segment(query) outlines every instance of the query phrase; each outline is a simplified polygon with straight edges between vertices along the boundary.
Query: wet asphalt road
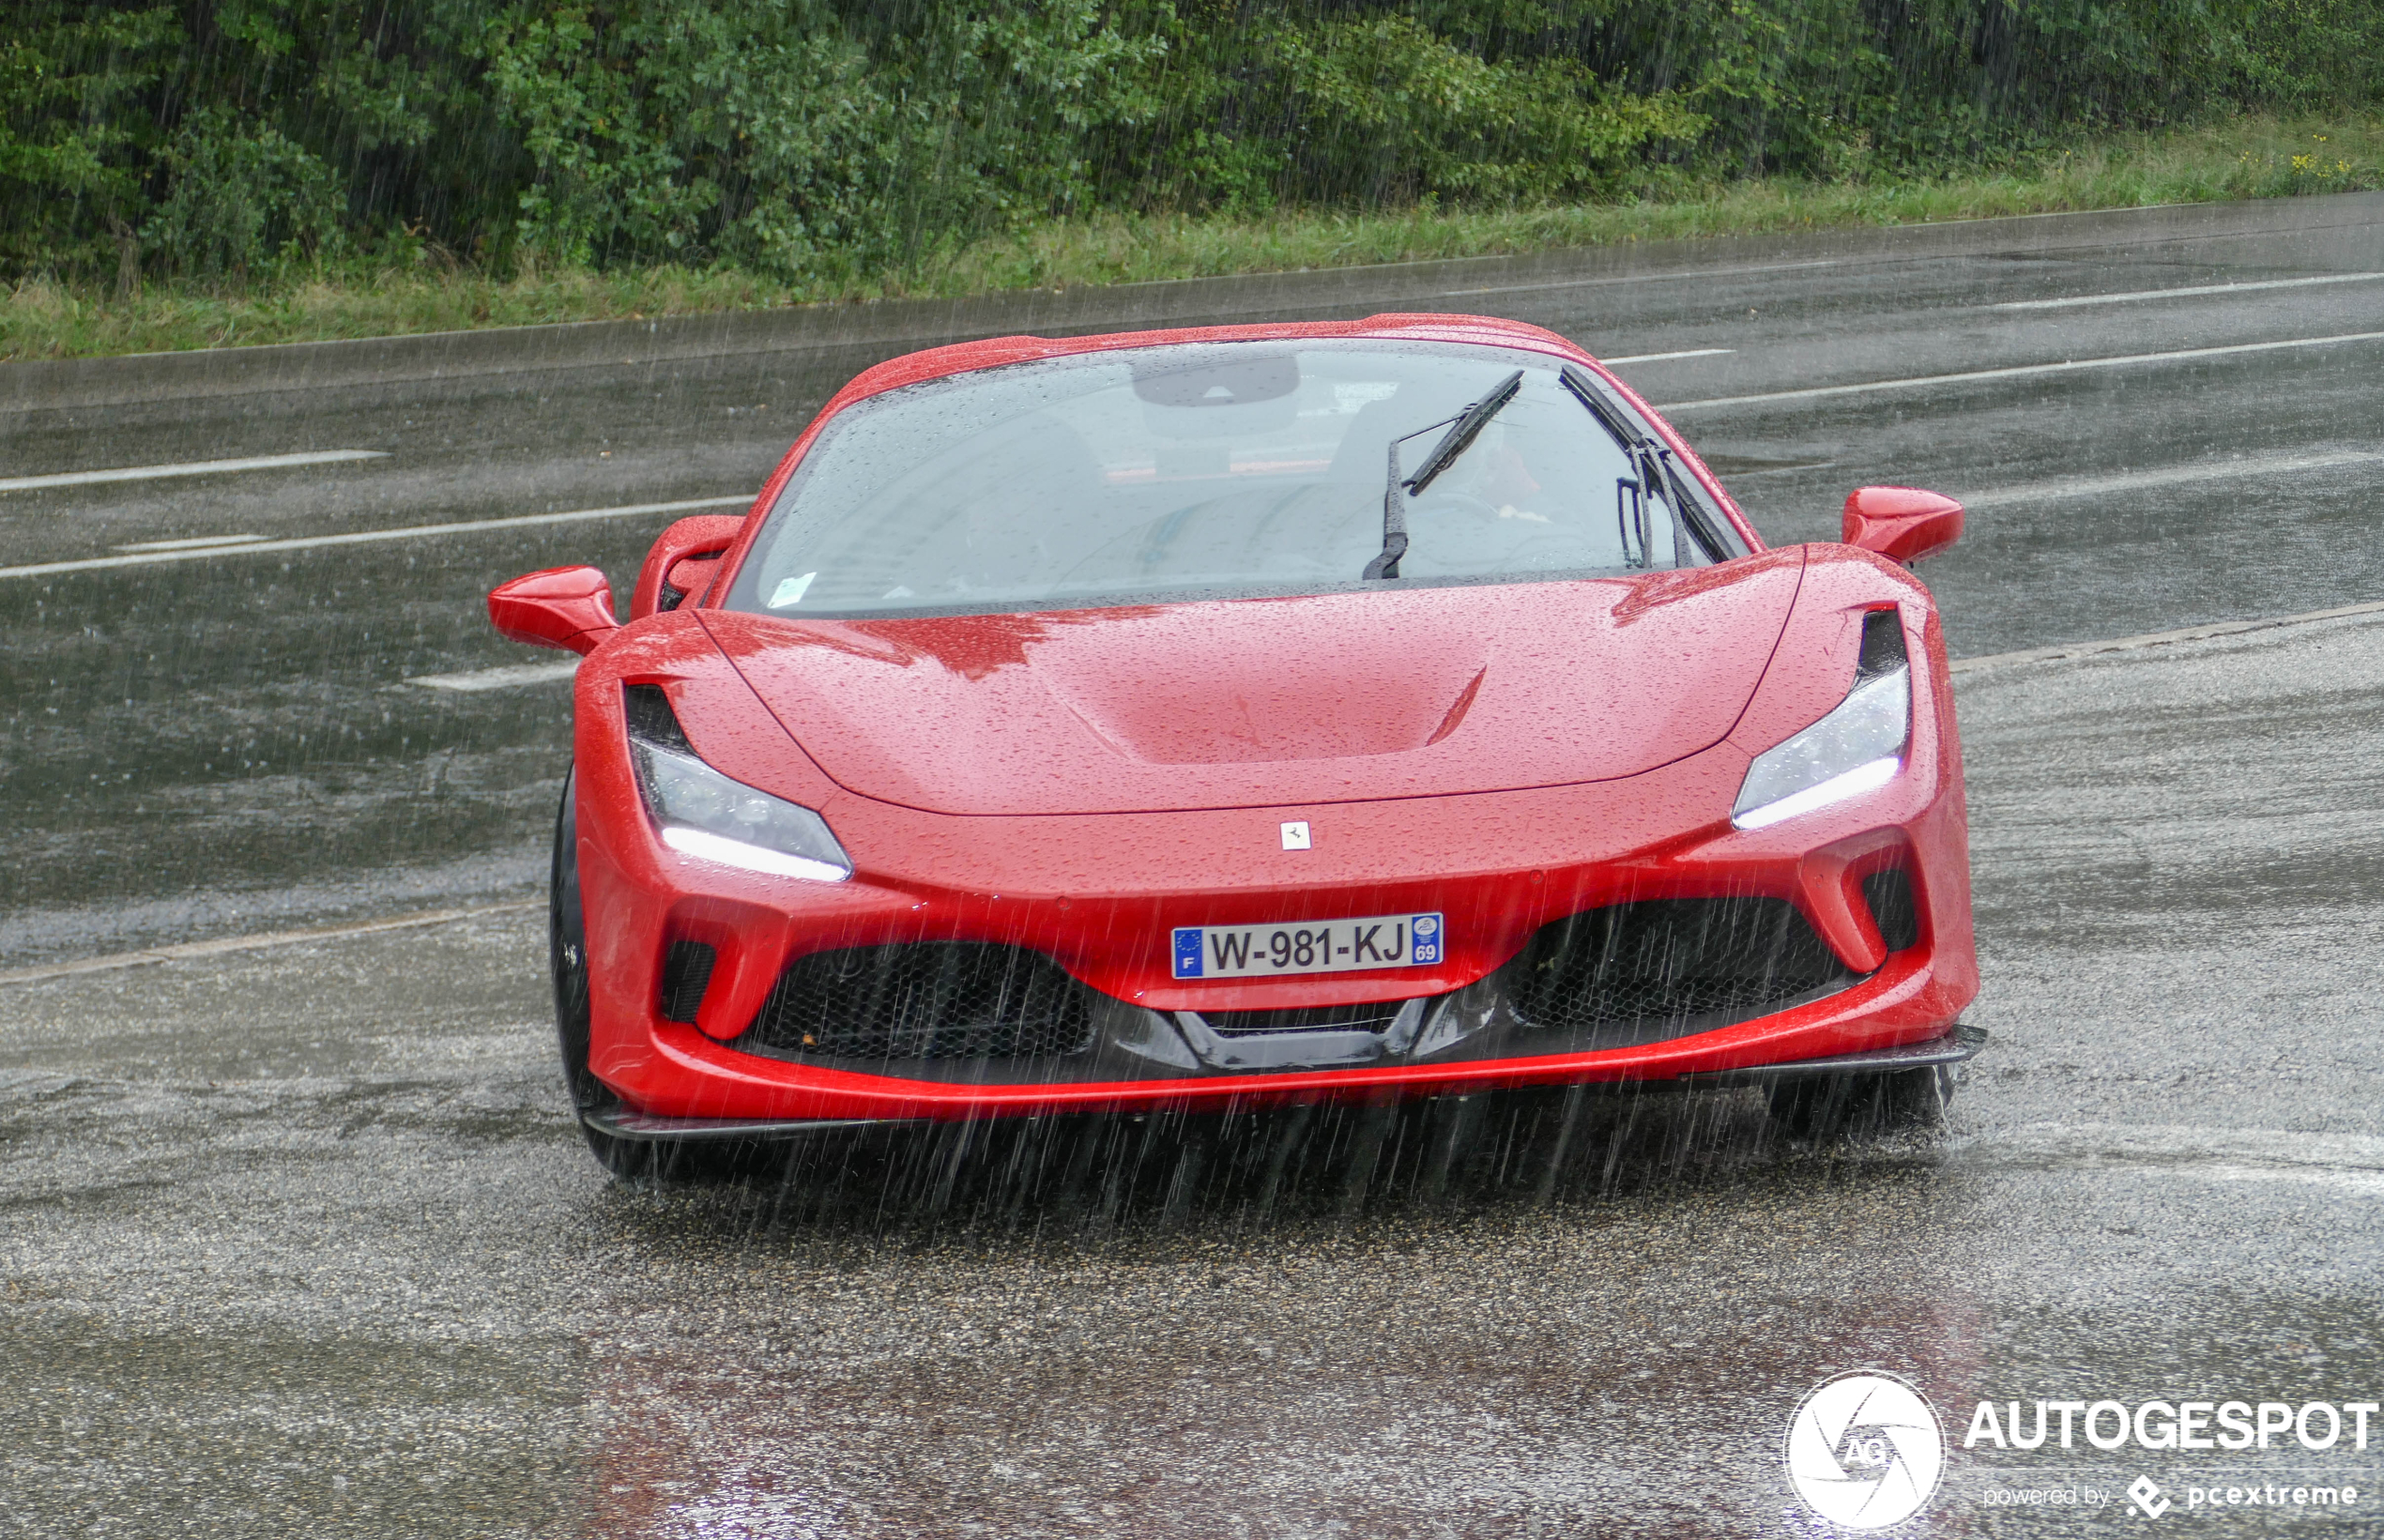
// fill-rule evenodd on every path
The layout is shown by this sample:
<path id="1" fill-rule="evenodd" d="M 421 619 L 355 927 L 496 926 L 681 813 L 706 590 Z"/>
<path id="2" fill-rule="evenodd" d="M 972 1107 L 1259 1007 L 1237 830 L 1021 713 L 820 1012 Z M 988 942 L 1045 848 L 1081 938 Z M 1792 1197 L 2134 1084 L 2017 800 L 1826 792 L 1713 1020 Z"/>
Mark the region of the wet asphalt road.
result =
<path id="1" fill-rule="evenodd" d="M 1812 1149 L 1777 1140 L 1746 1093 L 1469 1101 L 1246 1121 L 1071 1123 L 815 1151 L 688 1187 L 619 1189 L 576 1148 L 553 1079 L 533 912 L 0 987 L 0 1532 L 135 1534 L 1729 1534 L 1804 1532 L 1778 1453 L 1796 1396 L 1841 1368 L 1904 1372 L 1961 1427 L 1978 1398 L 2384 1400 L 2377 1217 L 2384 1179 L 2376 992 L 2384 624 L 2359 619 L 1963 676 L 1985 996 L 1967 1018 L 1994 1031 L 1944 1136 Z M 2383 198 L 2353 198 L 1211 285 L 846 316 L 823 346 L 19 410 L 0 419 L 0 477 L 330 448 L 388 450 L 376 462 L 0 495 L 0 564 L 90 558 L 153 540 L 375 528 L 749 492 L 819 399 L 867 361 L 949 334 L 1370 310 L 1474 308 L 1551 325 L 1606 356 L 1727 347 L 1730 353 L 1622 366 L 1639 388 L 1676 414 L 1774 541 L 1828 535 L 1847 486 L 1890 480 L 1972 496 L 1971 540 L 1928 571 L 1962 655 L 2384 599 L 2375 568 L 2384 342 L 2384 313 Z M 595 559 L 624 582 L 661 515 L 0 580 L 11 883 L 0 922 L 7 966 L 165 940 L 529 894 L 561 758 L 561 687 L 442 693 L 403 680 L 525 661 L 483 632 L 478 594 L 520 569 Z M 2121 1487 L 2247 1479 L 2258 1456 L 1959 1450 L 1922 1532 L 2050 1535 L 2132 1525 Z M 2384 1532 L 2358 1510 L 2169 1514 L 2162 1528 Z M 2317 1480 L 2384 1488 L 2384 1449 L 2266 1455 Z M 2156 353 L 2143 363 L 1781 399 L 1785 391 Z M 1989 1505 L 1994 1490 L 2107 1493 L 2097 1513 Z M 2295 285 L 2030 310 L 2043 299 L 2251 282 Z"/>
<path id="2" fill-rule="evenodd" d="M 287 539 L 751 495 L 813 411 L 851 374 L 886 356 L 963 336 L 1427 310 L 1491 312 L 1554 328 L 1609 358 L 1698 351 L 1619 367 L 1659 404 L 1773 396 L 1673 411 L 1774 542 L 1834 536 L 1844 492 L 1869 481 L 1929 486 L 1974 499 L 1969 539 L 1929 570 L 1961 655 L 2384 598 L 2384 547 L 2370 537 L 2383 459 L 2384 194 L 2221 206 L 1020 297 L 968 305 L 865 306 L 680 328 L 557 328 L 528 346 L 267 349 L 204 373 L 205 358 L 8 366 L 0 400 L 1 478 L 306 451 L 378 450 L 375 461 L 0 493 L 0 569 L 128 557 L 119 547 L 236 535 Z M 8 892 L 0 898 L 0 967 L 182 938 L 527 894 L 543 877 L 544 827 L 566 754 L 565 684 L 454 694 L 402 681 L 550 658 L 497 639 L 483 618 L 486 588 L 525 570 L 586 561 L 604 566 L 621 595 L 667 512 L 0 579 L 0 787 L 15 827 Z M 1778 393 L 2145 355 L 2146 363 L 1778 399 Z M 2182 294 L 2035 309 L 1998 308 L 2162 290 Z"/>

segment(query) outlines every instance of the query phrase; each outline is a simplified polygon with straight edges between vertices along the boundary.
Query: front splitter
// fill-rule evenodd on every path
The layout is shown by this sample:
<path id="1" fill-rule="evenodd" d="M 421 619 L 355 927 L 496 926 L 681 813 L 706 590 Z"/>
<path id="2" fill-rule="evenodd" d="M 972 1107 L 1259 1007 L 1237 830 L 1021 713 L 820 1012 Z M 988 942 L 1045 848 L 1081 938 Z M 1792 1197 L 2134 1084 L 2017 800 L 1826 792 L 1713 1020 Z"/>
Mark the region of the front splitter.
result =
<path id="1" fill-rule="evenodd" d="M 655 1116 L 620 1107 L 581 1113 L 581 1121 L 588 1128 L 616 1138 L 635 1142 L 681 1142 L 788 1138 L 804 1135 L 926 1123 L 926 1120 L 779 1120 L 713 1119 Z"/>
<path id="2" fill-rule="evenodd" d="M 1927 1067 L 1948 1066 L 1967 1061 L 1981 1050 L 1991 1036 L 1986 1029 L 1958 1023 L 1940 1037 L 1921 1042 L 1854 1054 L 1746 1067 L 1722 1071 L 1697 1072 L 1678 1077 L 1679 1084 L 1691 1085 L 1762 1085 L 1804 1078 L 1879 1075 Z"/>
<path id="3" fill-rule="evenodd" d="M 1719 1071 L 1691 1073 L 1667 1080 L 1622 1082 L 1637 1090 L 1740 1085 L 1765 1085 L 1786 1080 L 1841 1075 L 1868 1075 L 1963 1063 L 1978 1054 L 1990 1038 L 1986 1029 L 1957 1023 L 1942 1036 L 1919 1043 L 1852 1054 Z M 771 1120 L 663 1117 L 618 1107 L 581 1114 L 586 1126 L 613 1137 L 638 1142 L 679 1142 L 781 1139 L 844 1131 L 932 1125 L 940 1120 L 904 1119 Z"/>

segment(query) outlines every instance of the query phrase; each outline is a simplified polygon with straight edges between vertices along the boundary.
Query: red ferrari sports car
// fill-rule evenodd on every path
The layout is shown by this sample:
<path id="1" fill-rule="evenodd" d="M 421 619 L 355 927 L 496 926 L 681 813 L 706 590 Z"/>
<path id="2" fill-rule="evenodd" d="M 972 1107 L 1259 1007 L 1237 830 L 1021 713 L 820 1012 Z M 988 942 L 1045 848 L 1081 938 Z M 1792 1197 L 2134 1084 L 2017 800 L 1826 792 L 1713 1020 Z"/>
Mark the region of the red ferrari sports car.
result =
<path id="1" fill-rule="evenodd" d="M 1681 436 L 1617 378 L 1552 332 L 1478 316 L 1385 314 L 1360 321 L 972 343 L 898 358 L 853 379 L 802 433 L 744 517 L 690 517 L 667 529 L 645 562 L 623 625 L 595 568 L 540 572 L 496 589 L 489 611 L 506 636 L 585 653 L 554 857 L 552 963 L 566 1076 L 590 1143 L 616 1167 L 656 1142 L 756 1137 L 871 1122 L 1230 1106 L 1589 1082 L 1762 1082 L 1780 1117 L 1811 1130 L 1857 1104 L 1926 1114 L 1984 1035 L 1956 1022 L 1976 989 L 1961 765 L 1940 618 L 1906 565 L 1959 536 L 1960 505 L 1908 488 L 1863 488 L 1847 501 L 1844 541 L 1769 549 Z"/>

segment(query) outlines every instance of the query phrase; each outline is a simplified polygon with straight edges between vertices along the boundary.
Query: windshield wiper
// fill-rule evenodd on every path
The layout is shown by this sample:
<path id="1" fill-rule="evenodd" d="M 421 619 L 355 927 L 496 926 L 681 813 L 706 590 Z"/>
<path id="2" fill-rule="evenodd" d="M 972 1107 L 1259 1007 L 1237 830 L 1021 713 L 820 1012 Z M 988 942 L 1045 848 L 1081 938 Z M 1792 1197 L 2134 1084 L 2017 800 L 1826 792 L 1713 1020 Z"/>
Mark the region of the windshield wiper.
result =
<path id="1" fill-rule="evenodd" d="M 1687 477 L 1673 462 L 1670 447 L 1626 418 L 1583 371 L 1568 364 L 1560 371 L 1561 383 L 1586 406 L 1630 458 L 1639 487 L 1642 555 L 1645 555 L 1644 498 L 1651 495 L 1669 505 L 1712 560 L 1719 562 L 1740 553 L 1719 530 L 1718 515 L 1709 513 L 1701 497 L 1692 493 Z"/>
<path id="2" fill-rule="evenodd" d="M 1418 496 L 1464 451 L 1493 417 L 1519 393 L 1525 374 L 1520 368 L 1489 393 L 1466 408 L 1415 472 L 1403 483 L 1411 496 Z"/>
<path id="3" fill-rule="evenodd" d="M 1361 574 L 1365 580 L 1398 578 L 1399 564 L 1409 545 L 1401 494 L 1402 486 L 1410 497 L 1418 496 L 1471 445 L 1490 420 L 1521 391 L 1524 372 L 1520 368 L 1486 395 L 1465 408 L 1413 475 L 1401 480 L 1398 447 L 1404 437 L 1395 437 L 1389 444 L 1383 515 L 1383 543 L 1381 551 Z"/>

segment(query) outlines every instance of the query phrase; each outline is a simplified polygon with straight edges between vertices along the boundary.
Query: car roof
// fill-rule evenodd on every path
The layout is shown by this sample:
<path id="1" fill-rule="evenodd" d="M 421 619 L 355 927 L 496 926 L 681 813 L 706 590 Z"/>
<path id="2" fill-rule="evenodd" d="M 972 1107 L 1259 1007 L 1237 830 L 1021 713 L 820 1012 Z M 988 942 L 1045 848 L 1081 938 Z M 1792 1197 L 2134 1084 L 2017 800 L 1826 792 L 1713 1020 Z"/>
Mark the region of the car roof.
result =
<path id="1" fill-rule="evenodd" d="M 1521 322 L 1466 314 L 1383 313 L 1357 320 L 1172 328 L 1059 338 L 1014 335 L 926 349 L 886 360 L 853 378 L 821 413 L 822 418 L 868 396 L 938 378 L 1007 364 L 1091 353 L 1199 343 L 1326 339 L 1456 343 L 1523 348 L 1555 355 L 1568 361 L 1593 362 L 1589 356 L 1557 333 Z"/>

